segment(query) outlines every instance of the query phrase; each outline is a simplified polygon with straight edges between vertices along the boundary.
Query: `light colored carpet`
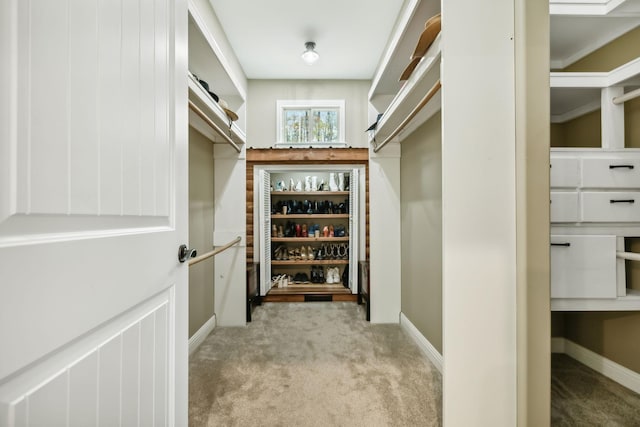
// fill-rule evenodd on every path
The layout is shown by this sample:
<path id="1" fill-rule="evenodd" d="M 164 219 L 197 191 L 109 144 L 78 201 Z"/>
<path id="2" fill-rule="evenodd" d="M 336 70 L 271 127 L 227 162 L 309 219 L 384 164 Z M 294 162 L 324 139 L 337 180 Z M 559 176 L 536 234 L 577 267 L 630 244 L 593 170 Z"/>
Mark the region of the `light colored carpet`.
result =
<path id="1" fill-rule="evenodd" d="M 564 354 L 552 354 L 551 363 L 551 426 L 557 427 L 586 426 L 614 426 L 635 427 L 640 426 L 640 395 L 628 389 Z"/>
<path id="2" fill-rule="evenodd" d="M 189 426 L 432 426 L 442 424 L 442 383 L 440 374 L 398 325 L 374 325 L 364 321 L 364 310 L 355 303 L 271 303 L 255 308 L 252 322 L 247 327 L 215 329 L 190 360 L 189 391 Z"/>

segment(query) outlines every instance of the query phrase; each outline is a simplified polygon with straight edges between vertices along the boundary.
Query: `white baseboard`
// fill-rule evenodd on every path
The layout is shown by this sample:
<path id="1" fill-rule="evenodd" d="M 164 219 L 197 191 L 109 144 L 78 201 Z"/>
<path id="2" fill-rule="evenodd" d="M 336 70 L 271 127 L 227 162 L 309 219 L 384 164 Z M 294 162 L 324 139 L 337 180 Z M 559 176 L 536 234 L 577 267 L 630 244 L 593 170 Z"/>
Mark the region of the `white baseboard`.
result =
<path id="1" fill-rule="evenodd" d="M 437 350 L 422 334 L 405 315 L 401 311 L 400 316 L 400 326 L 411 336 L 422 351 L 438 370 L 438 371 L 442 373 L 443 361 L 443 357 Z"/>
<path id="2" fill-rule="evenodd" d="M 214 329 L 216 325 L 216 318 L 215 313 L 208 321 L 204 323 L 202 327 L 189 339 L 189 355 L 191 355 L 202 343 L 205 339 Z"/>
<path id="3" fill-rule="evenodd" d="M 625 367 L 576 343 L 564 338 L 552 338 L 552 352 L 554 347 L 554 340 L 562 341 L 563 354 L 564 353 L 583 364 L 593 369 L 603 375 L 635 392 L 640 394 L 640 374 Z"/>

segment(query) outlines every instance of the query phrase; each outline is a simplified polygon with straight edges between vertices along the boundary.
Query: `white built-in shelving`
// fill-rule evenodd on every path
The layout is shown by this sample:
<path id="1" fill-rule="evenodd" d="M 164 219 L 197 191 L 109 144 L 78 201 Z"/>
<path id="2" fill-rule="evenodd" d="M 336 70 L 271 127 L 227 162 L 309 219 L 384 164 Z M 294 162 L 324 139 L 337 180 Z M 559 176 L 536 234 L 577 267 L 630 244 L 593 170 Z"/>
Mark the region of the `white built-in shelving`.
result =
<path id="1" fill-rule="evenodd" d="M 215 143 L 228 143 L 237 147 L 246 143 L 246 122 L 245 115 L 246 89 L 243 83 L 244 77 L 235 70 L 228 58 L 233 54 L 229 52 L 225 53 L 224 44 L 220 43 L 219 39 L 223 33 L 215 16 L 207 3 L 197 0 L 191 0 L 189 4 L 189 16 L 188 29 L 189 45 L 188 76 L 189 100 L 195 108 L 191 108 L 189 112 L 189 124 Z M 225 101 L 229 109 L 237 113 L 239 117 L 237 121 L 231 121 L 223 109 L 200 83 L 199 79 L 208 83 L 209 91 L 216 94 L 220 100 Z"/>
<path id="2" fill-rule="evenodd" d="M 555 311 L 607 311 L 640 310 L 640 291 L 627 287 L 624 256 L 626 238 L 640 236 L 640 150 L 626 147 L 624 105 L 613 100 L 640 87 L 640 58 L 636 58 L 610 71 L 596 72 L 550 72 L 551 108 L 551 123 L 564 123 L 600 109 L 602 131 L 600 148 L 551 148 L 551 309 Z M 563 0 L 552 0 L 550 4 L 551 14 L 552 68 L 563 68 L 640 24 L 640 0 L 595 0 L 588 2 L 574 2 Z M 586 37 L 577 37 L 583 32 Z"/>
<path id="3" fill-rule="evenodd" d="M 371 141 L 376 146 L 395 134 L 398 141 L 402 140 L 441 109 L 440 93 L 436 88 L 435 94 L 422 109 L 418 106 L 440 80 L 441 48 L 442 34 L 438 35 L 422 59 L 406 81 L 399 81 L 400 76 L 407 65 L 428 19 L 440 13 L 440 2 L 429 0 L 422 1 L 414 0 L 408 2 L 401 14 L 380 64 L 374 76 L 369 94 L 369 101 L 374 110 L 382 114 L 375 131 L 370 134 Z M 412 119 L 406 120 L 415 110 L 419 110 Z M 402 131 L 396 132 L 400 126 Z"/>

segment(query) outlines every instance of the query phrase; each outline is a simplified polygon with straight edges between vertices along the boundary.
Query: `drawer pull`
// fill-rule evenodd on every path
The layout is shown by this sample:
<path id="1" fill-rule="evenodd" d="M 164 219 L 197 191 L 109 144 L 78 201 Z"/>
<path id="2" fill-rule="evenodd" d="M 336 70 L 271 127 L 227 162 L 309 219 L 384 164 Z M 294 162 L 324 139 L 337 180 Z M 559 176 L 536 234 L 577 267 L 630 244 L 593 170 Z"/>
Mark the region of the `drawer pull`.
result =
<path id="1" fill-rule="evenodd" d="M 634 169 L 634 165 L 609 165 L 609 169 L 616 169 L 621 168 Z"/>
<path id="2" fill-rule="evenodd" d="M 555 246 L 570 247 L 571 245 L 571 243 L 567 242 L 565 243 L 550 243 L 551 246 Z"/>
<path id="3" fill-rule="evenodd" d="M 628 203 L 632 204 L 636 202 L 635 201 L 634 199 L 611 199 L 610 202 L 611 204 L 618 203 Z"/>

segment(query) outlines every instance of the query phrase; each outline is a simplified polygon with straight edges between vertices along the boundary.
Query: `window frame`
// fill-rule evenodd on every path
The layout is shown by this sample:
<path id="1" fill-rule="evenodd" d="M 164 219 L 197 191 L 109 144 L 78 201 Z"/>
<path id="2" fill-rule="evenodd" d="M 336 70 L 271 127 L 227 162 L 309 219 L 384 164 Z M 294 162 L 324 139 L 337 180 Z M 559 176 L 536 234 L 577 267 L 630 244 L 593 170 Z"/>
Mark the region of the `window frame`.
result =
<path id="1" fill-rule="evenodd" d="M 276 100 L 276 107 L 277 122 L 276 131 L 276 147 L 296 147 L 300 148 L 317 147 L 333 147 L 346 146 L 345 135 L 345 100 Z M 315 142 L 311 141 L 301 142 L 284 142 L 284 129 L 285 125 L 284 120 L 284 111 L 287 109 L 311 110 L 334 109 L 338 109 L 338 141 L 326 142 Z"/>

